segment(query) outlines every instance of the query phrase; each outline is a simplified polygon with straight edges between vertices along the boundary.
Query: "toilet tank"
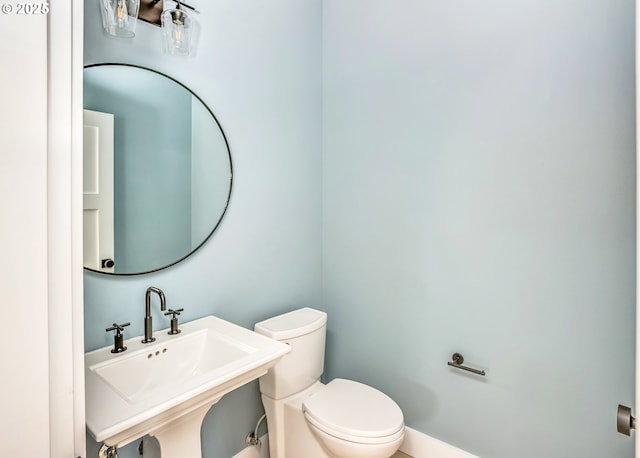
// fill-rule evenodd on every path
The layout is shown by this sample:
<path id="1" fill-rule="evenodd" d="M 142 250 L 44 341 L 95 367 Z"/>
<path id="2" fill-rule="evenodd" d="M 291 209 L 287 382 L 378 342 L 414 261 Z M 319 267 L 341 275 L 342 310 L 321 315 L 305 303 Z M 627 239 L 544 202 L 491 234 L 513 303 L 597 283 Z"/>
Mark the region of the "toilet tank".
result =
<path id="1" fill-rule="evenodd" d="M 318 380 L 323 372 L 326 328 L 327 317 L 326 313 L 310 308 L 303 308 L 256 323 L 254 328 L 255 332 L 285 343 L 291 346 L 291 351 L 286 355 L 265 375 L 259 379 L 261 393 L 274 399 L 282 399 L 306 389 Z"/>

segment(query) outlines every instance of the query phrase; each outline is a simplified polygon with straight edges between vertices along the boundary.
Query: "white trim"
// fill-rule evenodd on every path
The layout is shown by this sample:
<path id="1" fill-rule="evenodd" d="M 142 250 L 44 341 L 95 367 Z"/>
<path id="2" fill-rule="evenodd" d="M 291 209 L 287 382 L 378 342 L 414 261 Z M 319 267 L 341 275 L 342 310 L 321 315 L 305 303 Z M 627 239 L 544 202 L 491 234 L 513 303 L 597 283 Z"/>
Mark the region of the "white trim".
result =
<path id="1" fill-rule="evenodd" d="M 416 458 L 480 458 L 432 437 L 408 427 L 406 427 L 404 443 L 400 446 L 400 451 L 406 454 Z"/>
<path id="2" fill-rule="evenodd" d="M 83 168 L 82 159 L 83 137 L 83 79 L 84 57 L 84 1 L 76 0 L 71 0 L 72 7 L 71 16 L 71 50 L 72 56 L 71 67 L 71 170 L 71 223 L 72 291 L 72 325 L 73 341 L 74 429 L 75 456 L 86 456 L 85 392 L 84 385 L 84 288 L 82 208 L 83 196 Z"/>
<path id="3" fill-rule="evenodd" d="M 640 177 L 640 157 L 637 156 L 640 149 L 640 117 L 640 87 L 640 60 L 640 30 L 636 26 L 636 111 L 636 330 L 636 388 L 636 399 L 633 411 L 636 416 L 638 415 L 638 407 L 640 407 L 640 364 L 637 363 L 640 358 L 640 337 L 638 333 L 640 330 L 640 307 L 638 307 L 640 299 L 640 270 L 638 266 L 640 262 L 640 237 L 638 236 L 640 228 L 640 182 L 637 177 Z M 635 456 L 640 456 L 640 440 L 637 433 L 632 434 L 635 445 Z M 636 10 L 636 24 L 640 24 L 640 4 L 636 0 L 635 4 Z"/>
<path id="4" fill-rule="evenodd" d="M 636 317 L 635 338 L 636 342 L 635 371 L 636 375 L 635 380 L 635 394 L 636 404 L 633 409 L 634 415 L 638 416 L 638 411 L 640 396 L 640 340 L 637 336 L 640 329 L 640 309 L 639 305 L 640 293 L 640 269 L 638 269 L 640 258 L 640 239 L 639 235 L 640 221 L 640 183 L 637 178 L 640 177 L 640 161 L 638 137 L 636 133 Z M 636 61 L 635 72 L 636 94 L 636 132 L 640 132 L 640 106 L 638 99 L 640 92 L 640 60 L 640 32 L 636 25 Z M 640 440 L 636 431 L 632 436 L 635 443 L 635 456 L 640 457 Z M 635 3 L 636 17 L 636 24 L 640 24 L 640 5 L 637 0 Z"/>
<path id="5" fill-rule="evenodd" d="M 85 456 L 83 343 L 83 287 L 81 218 L 77 216 L 81 211 L 81 200 L 77 197 L 82 185 L 81 160 L 81 123 L 77 113 L 82 104 L 82 79 L 83 2 L 78 0 L 55 4 L 48 13 L 47 150 L 47 248 L 49 355 L 49 403 L 50 457 Z"/>

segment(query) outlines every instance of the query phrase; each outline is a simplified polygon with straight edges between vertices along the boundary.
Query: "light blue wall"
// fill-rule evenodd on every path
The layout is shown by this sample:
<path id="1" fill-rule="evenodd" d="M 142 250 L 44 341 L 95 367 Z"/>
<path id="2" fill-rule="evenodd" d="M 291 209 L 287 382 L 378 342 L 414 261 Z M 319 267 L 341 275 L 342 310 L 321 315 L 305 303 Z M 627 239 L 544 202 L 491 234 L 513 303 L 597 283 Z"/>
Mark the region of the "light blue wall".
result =
<path id="1" fill-rule="evenodd" d="M 147 24 L 138 24 L 137 36 L 133 41 L 112 39 L 102 35 L 96 0 L 86 0 L 85 5 L 85 63 L 126 62 L 153 68 L 178 79 L 200 96 L 214 112 L 228 138 L 234 164 L 234 185 L 229 209 L 219 229 L 203 248 L 185 261 L 164 271 L 139 277 L 116 278 L 85 273 L 85 346 L 87 350 L 110 344 L 112 338 L 103 331 L 112 322 L 131 321 L 128 336 L 143 334 L 144 291 L 151 285 L 163 288 L 170 306 L 184 307 L 183 320 L 189 320 L 212 313 L 246 327 L 265 318 L 301 305 L 320 306 L 321 256 L 321 2 L 317 0 L 243 1 L 199 2 L 197 20 L 202 24 L 197 56 L 190 58 L 166 57 L 160 53 L 159 30 Z M 263 411 L 255 383 L 227 396 L 210 411 L 202 427 L 204 458 L 228 458 L 244 447 L 244 437 L 253 427 Z M 165 327 L 170 323 L 154 309 L 156 328 Z M 136 456 L 133 448 L 128 446 L 120 457 Z"/>
<path id="2" fill-rule="evenodd" d="M 196 249 L 210 234 L 212 230 L 217 224 L 226 207 L 229 193 L 229 183 L 232 172 L 226 143 L 222 133 L 219 129 L 212 129 L 212 119 L 211 115 L 204 105 L 194 99 L 191 118 L 192 122 L 191 142 L 192 150 L 191 173 L 191 246 Z"/>
<path id="3" fill-rule="evenodd" d="M 324 0 L 323 27 L 323 293 L 323 301 L 329 316 L 327 377 L 343 376 L 365 381 L 388 392 L 402 406 L 409 426 L 486 458 L 593 457 L 631 457 L 633 441 L 614 432 L 616 404 L 633 402 L 633 333 L 635 280 L 634 37 L 634 4 L 633 0 L 537 1 Z M 463 352 L 467 364 L 488 370 L 486 379 L 447 367 L 454 351 Z"/>

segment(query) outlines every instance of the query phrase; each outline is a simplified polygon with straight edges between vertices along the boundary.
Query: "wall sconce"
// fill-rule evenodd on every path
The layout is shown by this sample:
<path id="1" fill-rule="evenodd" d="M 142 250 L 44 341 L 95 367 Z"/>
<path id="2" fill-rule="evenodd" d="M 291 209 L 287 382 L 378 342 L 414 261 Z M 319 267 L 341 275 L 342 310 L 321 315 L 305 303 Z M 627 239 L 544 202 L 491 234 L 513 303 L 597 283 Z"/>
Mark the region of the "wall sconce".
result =
<path id="1" fill-rule="evenodd" d="M 136 18 L 161 27 L 163 50 L 169 54 L 188 56 L 192 51 L 193 22 L 190 16 L 183 8 L 187 8 L 193 11 L 198 12 L 195 8 L 179 0 L 173 0 L 176 4 L 176 8 L 164 10 L 163 0 L 99 0 L 101 5 L 101 12 L 105 31 L 110 35 L 130 38 L 135 35 Z"/>

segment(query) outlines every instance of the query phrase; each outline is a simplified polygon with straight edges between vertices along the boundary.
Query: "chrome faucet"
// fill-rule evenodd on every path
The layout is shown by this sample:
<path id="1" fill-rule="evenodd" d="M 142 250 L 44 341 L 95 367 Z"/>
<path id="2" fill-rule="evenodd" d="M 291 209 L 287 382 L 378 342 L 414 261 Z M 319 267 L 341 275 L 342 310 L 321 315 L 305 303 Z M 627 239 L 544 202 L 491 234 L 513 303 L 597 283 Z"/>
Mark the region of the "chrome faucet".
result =
<path id="1" fill-rule="evenodd" d="M 145 299 L 145 306 L 146 314 L 144 319 L 145 337 L 142 343 L 150 343 L 156 340 L 153 336 L 152 324 L 151 307 L 151 293 L 153 292 L 157 293 L 160 299 L 160 307 L 161 311 L 166 311 L 166 300 L 163 291 L 158 288 L 154 287 L 149 287 L 146 292 Z"/>

